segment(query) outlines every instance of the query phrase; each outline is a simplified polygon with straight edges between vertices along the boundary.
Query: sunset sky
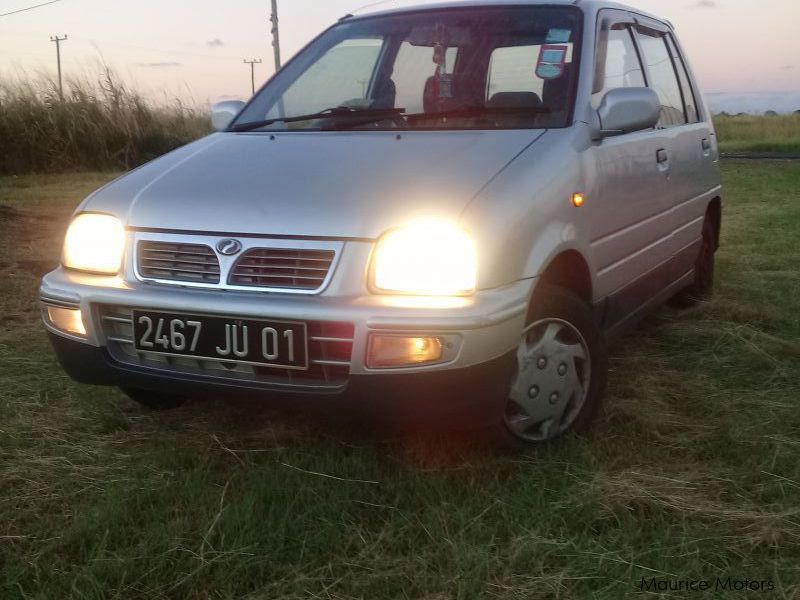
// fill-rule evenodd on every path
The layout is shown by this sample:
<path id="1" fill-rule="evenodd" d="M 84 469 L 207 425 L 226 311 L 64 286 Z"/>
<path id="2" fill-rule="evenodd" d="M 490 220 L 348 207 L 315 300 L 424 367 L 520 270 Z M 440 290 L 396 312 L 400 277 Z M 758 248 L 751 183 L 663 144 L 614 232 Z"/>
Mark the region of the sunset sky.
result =
<path id="1" fill-rule="evenodd" d="M 269 0 L 234 0 L 224 3 L 206 0 L 138 0 L 130 3 L 111 0 L 63 0 L 31 11 L 0 17 L 0 77 L 6 78 L 32 71 L 53 72 L 55 67 L 55 47 L 49 36 L 69 34 L 69 40 L 62 45 L 65 75 L 96 73 L 99 60 L 105 61 L 150 96 L 176 96 L 202 103 L 233 97 L 246 98 L 250 92 L 250 68 L 241 62 L 245 58 L 263 58 L 263 64 L 257 66 L 257 81 L 262 82 L 273 73 L 268 21 Z M 706 93 L 742 94 L 756 92 L 796 98 L 800 109 L 800 0 L 633 0 L 629 4 L 672 20 L 686 47 Z M 289 58 L 316 34 L 345 14 L 365 5 L 369 0 L 280 0 L 283 57 Z M 41 3 L 47 0 L 0 0 L 0 14 Z"/>

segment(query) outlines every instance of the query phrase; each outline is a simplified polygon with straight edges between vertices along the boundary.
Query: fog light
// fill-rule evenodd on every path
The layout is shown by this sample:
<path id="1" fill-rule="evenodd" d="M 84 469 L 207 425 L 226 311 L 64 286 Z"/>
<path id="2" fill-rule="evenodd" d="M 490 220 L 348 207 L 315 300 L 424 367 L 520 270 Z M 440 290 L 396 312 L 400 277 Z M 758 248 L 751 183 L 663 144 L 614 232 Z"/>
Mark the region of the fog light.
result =
<path id="1" fill-rule="evenodd" d="M 443 344 L 441 339 L 437 337 L 414 337 L 395 335 L 371 335 L 369 342 L 369 347 L 366 365 L 370 368 L 392 368 L 412 366 L 434 363 L 442 360 L 443 354 Z"/>
<path id="2" fill-rule="evenodd" d="M 82 319 L 82 312 L 78 309 L 71 309 L 49 306 L 46 307 L 47 317 L 52 326 L 61 331 L 75 335 L 86 336 L 87 332 Z"/>

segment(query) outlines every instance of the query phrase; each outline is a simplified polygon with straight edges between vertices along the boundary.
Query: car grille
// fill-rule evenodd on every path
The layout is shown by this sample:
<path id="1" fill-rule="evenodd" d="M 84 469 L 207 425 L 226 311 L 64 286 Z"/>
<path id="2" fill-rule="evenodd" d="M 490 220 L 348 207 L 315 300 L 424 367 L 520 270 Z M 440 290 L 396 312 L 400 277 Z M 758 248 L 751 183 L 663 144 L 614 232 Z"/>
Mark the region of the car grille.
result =
<path id="1" fill-rule="evenodd" d="M 308 290 L 316 290 L 322 287 L 331 268 L 335 255 L 334 251 L 324 250 L 306 250 L 263 248 L 255 248 L 246 252 L 235 264 L 229 276 L 229 284 L 240 286 Z"/>
<path id="2" fill-rule="evenodd" d="M 220 280 L 220 265 L 217 256 L 209 246 L 204 245 L 146 241 L 140 241 L 138 245 L 138 272 L 143 278 L 192 283 L 218 284 Z"/>
<path id="3" fill-rule="evenodd" d="M 305 371 L 263 367 L 234 363 L 224 363 L 211 359 L 188 357 L 176 357 L 139 351 L 135 348 L 133 336 L 133 308 L 129 307 L 103 305 L 98 308 L 103 333 L 109 353 L 114 360 L 120 363 L 149 369 L 179 373 L 202 380 L 210 377 L 223 380 L 255 383 L 277 389 L 308 388 L 334 391 L 345 387 L 349 378 L 355 330 L 353 324 L 334 322 L 307 322 L 308 334 L 309 370 Z"/>

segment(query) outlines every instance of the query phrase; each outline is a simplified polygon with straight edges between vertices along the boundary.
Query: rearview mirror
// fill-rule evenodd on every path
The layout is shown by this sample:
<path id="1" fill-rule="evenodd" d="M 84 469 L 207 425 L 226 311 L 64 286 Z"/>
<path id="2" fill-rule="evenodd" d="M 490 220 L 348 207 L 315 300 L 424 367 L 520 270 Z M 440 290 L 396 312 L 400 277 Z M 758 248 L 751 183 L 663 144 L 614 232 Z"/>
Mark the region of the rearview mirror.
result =
<path id="1" fill-rule="evenodd" d="M 619 88 L 610 90 L 604 97 L 596 113 L 596 119 L 594 139 L 602 139 L 607 137 L 649 129 L 655 127 L 660 118 L 661 104 L 657 94 L 651 88 L 641 87 Z"/>
<path id="2" fill-rule="evenodd" d="M 245 102 L 241 101 L 225 101 L 217 103 L 212 106 L 211 113 L 212 126 L 217 131 L 225 130 L 245 106 Z"/>

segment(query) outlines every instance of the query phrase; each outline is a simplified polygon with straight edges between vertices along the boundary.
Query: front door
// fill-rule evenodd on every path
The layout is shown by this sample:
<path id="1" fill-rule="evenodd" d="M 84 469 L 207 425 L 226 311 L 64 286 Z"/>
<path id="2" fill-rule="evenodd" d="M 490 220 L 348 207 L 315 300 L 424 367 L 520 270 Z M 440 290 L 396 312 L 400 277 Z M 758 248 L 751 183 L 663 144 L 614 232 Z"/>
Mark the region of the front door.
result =
<path id="1" fill-rule="evenodd" d="M 662 284 L 653 274 L 670 259 L 673 225 L 671 212 L 673 155 L 669 130 L 657 128 L 608 138 L 594 145 L 589 162 L 596 172 L 597 189 L 590 191 L 600 208 L 591 224 L 591 252 L 598 296 L 609 298 L 607 325 L 612 327 L 658 293 Z M 647 73 L 643 67 L 635 39 L 633 20 L 618 11 L 607 11 L 619 18 L 604 17 L 597 54 L 598 66 L 593 101 L 596 108 L 609 90 L 622 87 L 642 87 L 648 84 Z"/>

